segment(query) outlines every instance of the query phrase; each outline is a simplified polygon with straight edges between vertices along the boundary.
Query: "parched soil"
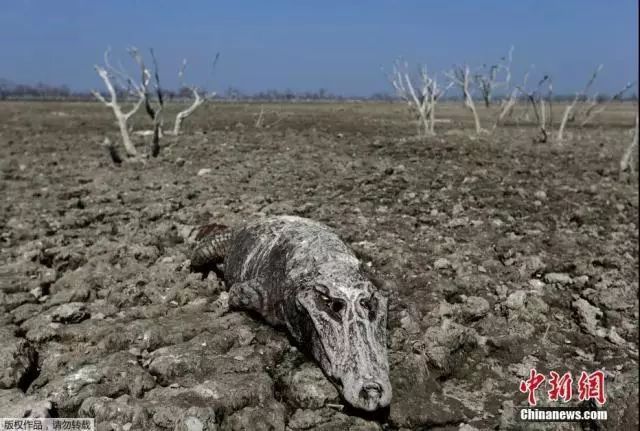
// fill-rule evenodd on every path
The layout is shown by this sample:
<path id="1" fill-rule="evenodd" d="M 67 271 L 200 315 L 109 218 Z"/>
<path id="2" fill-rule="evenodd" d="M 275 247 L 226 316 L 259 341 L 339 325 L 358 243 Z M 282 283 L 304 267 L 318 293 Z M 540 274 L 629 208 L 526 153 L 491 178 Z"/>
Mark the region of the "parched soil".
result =
<path id="1" fill-rule="evenodd" d="M 638 185 L 618 181 L 618 161 L 630 139 L 634 107 L 618 107 L 588 129 L 570 128 L 565 144 L 535 143 L 536 130 L 530 125 L 507 124 L 488 135 L 473 138 L 467 114 L 456 106 L 443 106 L 440 116 L 454 121 L 437 125 L 438 136 L 421 140 L 410 137 L 413 129 L 401 104 L 332 103 L 264 105 L 266 129 L 253 127 L 260 105 L 223 103 L 207 106 L 185 121 L 183 137 L 164 137 L 160 158 L 113 166 L 100 144 L 105 136 L 119 140 L 111 113 L 98 103 L 0 103 L 0 337 L 0 418 L 42 414 L 64 417 L 94 417 L 100 430 L 284 430 L 359 430 L 590 429 L 635 430 L 638 426 Z M 198 224 L 214 222 L 232 226 L 263 215 L 295 214 L 323 222 L 335 229 L 365 262 L 385 277 L 390 287 L 389 342 L 393 400 L 390 410 L 367 416 L 347 408 L 314 362 L 293 346 L 287 336 L 253 316 L 227 309 L 223 282 L 212 273 L 205 278 L 190 271 L 185 233 Z M 607 422 L 527 426 L 518 420 L 518 407 L 529 405 L 519 386 L 533 368 L 542 374 L 571 372 L 574 379 L 572 404 L 577 406 L 579 373 L 604 370 Z M 536 393 L 539 406 L 562 404 L 548 399 L 546 382 Z M 146 150 L 148 138 L 135 137 L 139 149 Z M 139 115 L 133 126 L 144 129 L 146 119 Z"/>

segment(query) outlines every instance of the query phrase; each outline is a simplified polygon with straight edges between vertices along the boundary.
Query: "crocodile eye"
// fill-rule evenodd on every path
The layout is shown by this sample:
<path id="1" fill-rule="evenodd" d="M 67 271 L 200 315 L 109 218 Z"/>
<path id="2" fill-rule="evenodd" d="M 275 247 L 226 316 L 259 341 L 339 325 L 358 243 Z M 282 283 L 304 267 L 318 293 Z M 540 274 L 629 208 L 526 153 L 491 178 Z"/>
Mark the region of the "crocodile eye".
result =
<path id="1" fill-rule="evenodd" d="M 332 311 L 336 313 L 340 313 L 344 307 L 344 303 L 340 300 L 333 300 L 330 307 Z"/>
<path id="2" fill-rule="evenodd" d="M 326 308 L 332 311 L 333 313 L 338 314 L 343 310 L 344 306 L 344 302 L 339 299 L 335 299 L 323 294 L 320 294 L 319 297 L 322 302 Z"/>

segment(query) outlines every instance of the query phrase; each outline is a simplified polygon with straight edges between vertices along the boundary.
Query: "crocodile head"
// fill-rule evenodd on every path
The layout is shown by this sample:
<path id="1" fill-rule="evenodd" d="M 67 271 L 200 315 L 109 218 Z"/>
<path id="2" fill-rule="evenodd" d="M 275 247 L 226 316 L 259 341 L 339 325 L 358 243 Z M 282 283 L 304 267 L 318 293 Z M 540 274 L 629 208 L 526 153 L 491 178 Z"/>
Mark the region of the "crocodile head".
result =
<path id="1" fill-rule="evenodd" d="M 339 389 L 344 399 L 352 406 L 367 411 L 374 411 L 388 406 L 392 396 L 387 351 L 387 298 L 379 292 L 367 278 L 359 273 L 353 277 L 340 270 L 323 277 L 315 277 L 298 290 L 296 296 L 297 308 L 309 318 L 304 318 L 304 338 L 310 351 L 325 373 Z"/>

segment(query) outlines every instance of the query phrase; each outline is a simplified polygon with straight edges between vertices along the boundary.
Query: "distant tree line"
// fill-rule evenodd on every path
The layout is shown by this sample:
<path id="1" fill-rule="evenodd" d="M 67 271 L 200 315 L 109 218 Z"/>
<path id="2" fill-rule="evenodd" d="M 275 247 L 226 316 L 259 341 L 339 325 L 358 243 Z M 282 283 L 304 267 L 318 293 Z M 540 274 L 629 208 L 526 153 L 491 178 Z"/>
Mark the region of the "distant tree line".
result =
<path id="1" fill-rule="evenodd" d="M 337 94 L 331 92 L 323 88 L 315 91 L 296 91 L 289 89 L 282 90 L 272 89 L 255 92 L 253 93 L 245 92 L 235 87 L 229 87 L 221 94 L 216 98 L 229 101 L 281 101 L 285 102 L 306 101 L 336 101 L 359 100 L 392 101 L 398 100 L 395 96 L 385 92 L 374 93 L 368 96 L 353 96 Z"/>
<path id="2" fill-rule="evenodd" d="M 17 84 L 5 79 L 0 79 L 0 100 L 56 100 L 93 101 L 96 99 L 90 91 L 72 91 L 68 86 L 64 85 L 55 86 L 42 83 L 38 83 L 34 85 L 21 84 Z M 178 100 L 191 98 L 191 89 L 184 87 L 177 90 L 164 90 L 164 94 L 168 100 Z M 117 95 L 119 99 L 125 100 L 131 96 L 128 93 L 120 89 L 116 89 Z"/>
<path id="3" fill-rule="evenodd" d="M 67 85 L 55 86 L 49 85 L 42 83 L 38 83 L 34 85 L 16 84 L 5 79 L 0 79 L 0 100 L 13 99 L 67 99 L 72 97 L 73 93 Z"/>
<path id="4" fill-rule="evenodd" d="M 229 87 L 215 99 L 226 101 L 274 101 L 284 102 L 307 101 L 333 101 L 364 100 L 394 102 L 400 100 L 397 96 L 384 92 L 377 92 L 367 96 L 350 96 L 335 94 L 323 88 L 315 91 L 295 91 L 290 89 L 280 90 L 273 89 L 251 93 L 243 91 L 234 87 Z M 82 91 L 72 90 L 66 85 L 51 85 L 43 83 L 38 83 L 34 85 L 18 84 L 8 80 L 0 78 L 0 100 L 47 100 L 92 101 L 96 99 L 90 91 Z M 191 98 L 191 89 L 186 86 L 176 90 L 164 89 L 164 95 L 168 101 L 181 101 Z M 571 94 L 553 96 L 553 100 L 558 102 L 571 101 L 575 96 Z M 637 101 L 637 94 L 635 93 L 623 98 L 624 101 Z M 460 95 L 442 97 L 442 100 L 459 101 Z M 605 101 L 609 96 L 605 94 L 598 95 L 598 101 Z M 120 90 L 119 98 L 125 99 L 129 96 Z"/>
<path id="5" fill-rule="evenodd" d="M 557 94 L 552 96 L 552 101 L 557 102 L 570 102 L 575 98 L 575 94 Z M 627 102 L 631 101 L 635 102 L 639 99 L 636 93 L 632 93 L 617 100 Z M 605 102 L 610 99 L 610 95 L 604 93 L 596 96 L 594 100 L 598 103 Z M 463 98 L 459 95 L 452 95 L 450 96 L 444 96 L 440 99 L 443 101 L 459 101 Z M 494 98 L 499 102 L 507 99 L 507 95 L 499 95 Z M 523 101 L 527 101 L 527 95 L 519 95 L 516 100 Z M 587 102 L 589 99 L 585 96 L 578 97 L 578 101 L 583 102 Z"/>

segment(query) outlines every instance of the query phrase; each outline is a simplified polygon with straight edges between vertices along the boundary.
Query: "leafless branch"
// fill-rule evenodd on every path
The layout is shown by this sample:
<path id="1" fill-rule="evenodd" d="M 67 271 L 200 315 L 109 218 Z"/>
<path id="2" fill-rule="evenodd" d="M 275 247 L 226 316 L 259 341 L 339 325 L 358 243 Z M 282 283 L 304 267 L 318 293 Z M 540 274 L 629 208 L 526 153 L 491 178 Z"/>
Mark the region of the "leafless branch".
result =
<path id="1" fill-rule="evenodd" d="M 111 108 L 116 118 L 122 138 L 123 144 L 128 155 L 137 159 L 139 155 L 130 137 L 127 123 L 131 116 L 137 112 L 144 100 L 144 96 L 141 90 L 141 85 L 137 83 L 122 69 L 117 69 L 111 66 L 109 59 L 110 50 L 108 48 L 104 55 L 105 64 L 104 67 L 98 66 L 93 66 L 104 83 L 110 96 L 110 100 L 108 100 L 97 91 L 92 91 L 94 97 L 107 106 Z M 127 112 L 123 112 L 117 98 L 117 88 L 121 88 L 125 84 L 129 91 L 137 96 L 137 100 L 131 109 Z"/>
<path id="2" fill-rule="evenodd" d="M 181 128 L 184 121 L 187 118 L 199 107 L 207 100 L 213 98 L 216 94 L 215 92 L 202 96 L 199 92 L 196 86 L 187 86 L 184 80 L 184 72 L 188 61 L 184 59 L 178 75 L 180 81 L 182 86 L 189 88 L 193 96 L 194 101 L 190 106 L 176 115 L 176 117 L 172 134 L 176 136 L 180 134 Z M 219 57 L 219 53 L 217 53 L 213 62 L 213 69 L 215 70 Z"/>
<path id="3" fill-rule="evenodd" d="M 601 113 L 606 109 L 608 105 L 616 101 L 622 100 L 622 98 L 627 91 L 635 86 L 636 82 L 628 82 L 623 88 L 608 99 L 604 102 L 598 104 L 597 98 L 594 96 L 592 101 L 589 105 L 584 114 L 584 119 L 580 122 L 580 127 L 583 127 L 594 118 Z"/>
<path id="4" fill-rule="evenodd" d="M 511 113 L 514 106 L 516 105 L 519 92 L 519 88 L 513 88 L 508 98 L 503 105 L 501 110 L 494 124 L 493 129 L 494 129 Z"/>
<path id="5" fill-rule="evenodd" d="M 255 128 L 263 128 L 268 129 L 274 126 L 282 121 L 283 117 L 276 111 L 270 112 L 277 118 L 269 124 L 265 123 L 265 118 L 267 118 L 267 113 L 264 109 L 264 106 L 261 106 L 254 125 Z"/>
<path id="6" fill-rule="evenodd" d="M 203 104 L 205 100 L 200 96 L 196 87 L 192 86 L 188 87 L 192 94 L 195 101 L 186 109 L 178 113 L 174 122 L 173 135 L 179 135 L 183 121 L 195 111 L 199 106 Z M 185 88 L 186 86 L 183 79 L 187 63 L 187 59 L 184 59 L 178 75 L 181 83 Z"/>
<path id="7" fill-rule="evenodd" d="M 153 115 L 154 132 L 151 147 L 151 153 L 152 157 L 158 157 L 160 150 L 160 146 L 159 144 L 162 133 L 163 125 L 162 112 L 164 108 L 164 96 L 160 82 L 158 65 L 153 48 L 150 48 L 150 53 L 153 63 L 156 94 L 158 102 L 158 106 Z"/>
<path id="8" fill-rule="evenodd" d="M 530 71 L 527 71 L 523 78 L 523 82 L 522 87 L 514 86 L 516 87 L 512 88 L 508 98 L 504 100 L 499 114 L 494 124 L 492 129 L 494 130 L 501 124 L 504 119 L 510 115 L 513 111 L 514 106 L 516 105 L 518 100 L 518 96 L 521 92 L 521 88 L 526 88 L 528 78 Z M 510 86 L 511 78 L 511 74 L 509 70 L 509 75 L 505 82 L 507 82 Z"/>
<path id="9" fill-rule="evenodd" d="M 486 130 L 481 127 L 480 120 L 474 103 L 470 86 L 470 81 L 469 77 L 470 71 L 467 65 L 453 67 L 451 71 L 444 73 L 451 81 L 453 83 L 459 87 L 463 94 L 465 106 L 472 112 L 474 118 L 476 134 L 486 133 Z"/>
<path id="10" fill-rule="evenodd" d="M 162 117 L 162 113 L 164 106 L 164 96 L 160 83 L 158 63 L 152 48 L 150 52 L 154 68 L 152 73 L 147 67 L 141 54 L 135 47 L 131 47 L 128 51 L 131 56 L 138 65 L 140 69 L 142 86 L 141 91 L 144 98 L 145 109 L 148 115 L 151 119 L 153 123 L 153 134 L 150 152 L 154 158 L 159 154 L 160 147 L 159 143 L 162 136 L 162 128 L 163 122 Z M 149 86 L 152 76 L 154 79 L 154 85 L 157 101 L 157 106 L 153 106 L 151 97 L 149 93 Z"/>
<path id="11" fill-rule="evenodd" d="M 547 92 L 548 97 L 550 97 L 552 93 L 551 87 L 551 78 L 549 75 L 545 75 L 537 84 L 537 89 L 532 91 L 526 90 L 526 75 L 524 85 L 516 88 L 525 95 L 532 106 L 541 135 L 537 140 L 542 143 L 547 142 L 548 138 L 547 123 L 547 115 L 546 117 L 547 107 L 544 98 L 542 95 L 542 87 L 546 84 L 550 86 Z"/>
<path id="12" fill-rule="evenodd" d="M 557 143 L 561 143 L 563 140 L 563 133 L 572 111 L 574 109 L 580 98 L 585 96 L 594 82 L 597 77 L 598 73 L 602 70 L 603 66 L 601 63 L 595 70 L 592 74 L 590 78 L 582 91 L 577 93 L 576 94 L 571 104 L 566 107 L 562 118 L 560 126 L 557 133 L 556 138 Z"/>
<path id="13" fill-rule="evenodd" d="M 492 102 L 493 94 L 494 90 L 501 87 L 509 88 L 511 77 L 511 66 L 513 55 L 514 47 L 511 46 L 507 56 L 502 58 L 500 63 L 491 65 L 485 73 L 479 73 L 474 76 L 474 79 L 481 93 L 485 105 L 488 109 Z M 498 76 L 501 71 L 505 74 L 503 81 L 498 81 Z M 482 69 L 487 69 L 486 64 Z"/>
<path id="14" fill-rule="evenodd" d="M 254 127 L 257 128 L 262 128 L 263 126 L 264 108 L 265 107 L 261 106 L 260 112 L 255 122 Z"/>
<path id="15" fill-rule="evenodd" d="M 637 162 L 637 158 L 634 164 L 633 159 L 634 152 L 637 152 L 638 146 L 639 122 L 638 113 L 636 116 L 634 137 L 631 142 L 627 147 L 620 161 L 619 168 L 619 176 L 621 181 L 624 180 L 625 172 L 629 171 L 629 180 L 635 175 L 636 171 L 635 165 Z"/>
<path id="16" fill-rule="evenodd" d="M 140 96 L 143 90 L 144 82 L 142 80 L 139 84 L 126 70 L 119 61 L 119 67 L 116 67 L 111 64 L 110 57 L 111 48 L 109 47 L 105 52 L 103 57 L 104 63 L 104 67 L 113 81 L 115 86 L 122 89 L 128 93 Z"/>
<path id="17" fill-rule="evenodd" d="M 435 107 L 438 101 L 448 90 L 452 85 L 451 83 L 443 89 L 438 87 L 436 75 L 430 76 L 425 66 L 419 68 L 418 79 L 413 78 L 409 72 L 408 64 L 397 61 L 394 65 L 392 74 L 388 77 L 398 96 L 406 102 L 409 109 L 416 117 L 416 121 L 418 136 L 435 135 L 434 125 L 436 121 L 435 116 Z"/>

